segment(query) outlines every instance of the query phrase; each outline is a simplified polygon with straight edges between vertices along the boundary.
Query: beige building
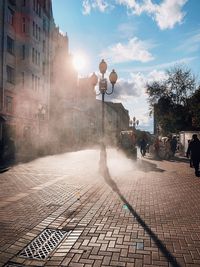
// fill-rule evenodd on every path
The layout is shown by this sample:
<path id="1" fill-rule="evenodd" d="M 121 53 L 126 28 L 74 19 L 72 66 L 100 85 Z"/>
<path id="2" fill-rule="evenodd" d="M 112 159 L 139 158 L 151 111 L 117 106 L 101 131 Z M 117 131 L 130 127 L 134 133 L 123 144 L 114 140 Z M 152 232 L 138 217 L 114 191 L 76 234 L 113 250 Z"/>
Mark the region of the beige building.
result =
<path id="1" fill-rule="evenodd" d="M 51 148 L 52 154 L 56 151 L 64 150 L 70 146 L 74 145 L 75 139 L 74 129 L 75 127 L 74 118 L 77 111 L 76 106 L 77 99 L 77 95 L 78 77 L 76 72 L 73 67 L 71 54 L 69 52 L 69 41 L 67 35 L 63 35 L 60 31 L 58 27 L 53 27 L 52 36 L 51 77 L 50 104 L 50 130 L 49 134 L 50 140 L 49 140 Z"/>
<path id="2" fill-rule="evenodd" d="M 46 138 L 48 134 L 49 106 L 50 84 L 50 59 L 51 31 L 53 23 L 51 0 L 0 0 L 0 49 L 1 53 L 0 62 L 0 140 L 1 146 L 6 143 L 10 137 L 14 138 L 16 146 L 18 150 L 22 149 L 26 146 L 28 147 L 41 144 Z"/>
<path id="3" fill-rule="evenodd" d="M 83 78 L 78 80 L 78 76 L 72 65 L 72 58 L 69 52 L 69 41 L 67 35 L 63 35 L 55 25 L 52 13 L 52 5 L 51 0 L 0 0 L 0 7 L 0 123 L 0 143 L 1 153 L 10 138 L 14 139 L 18 154 L 27 156 L 40 151 L 42 152 L 47 145 L 51 148 L 53 153 L 69 147 L 98 142 L 101 137 L 102 114 L 101 109 L 101 102 L 96 99 L 96 95 L 89 78 Z M 127 128 L 129 119 L 128 113 L 121 104 L 105 103 L 105 124 L 106 134 L 112 140 L 120 130 Z"/>
<path id="4" fill-rule="evenodd" d="M 83 145 L 99 143 L 102 137 L 102 100 L 96 100 L 96 94 L 91 84 L 90 78 L 83 78 L 79 80 L 78 91 L 78 95 L 76 105 L 78 108 L 79 112 L 76 112 L 76 120 L 73 122 L 76 123 L 77 140 L 79 141 L 79 144 Z M 104 102 L 104 132 L 105 142 L 109 144 L 116 144 L 117 139 L 119 135 L 120 131 L 129 129 L 129 114 L 127 110 L 123 106 L 121 103 Z"/>

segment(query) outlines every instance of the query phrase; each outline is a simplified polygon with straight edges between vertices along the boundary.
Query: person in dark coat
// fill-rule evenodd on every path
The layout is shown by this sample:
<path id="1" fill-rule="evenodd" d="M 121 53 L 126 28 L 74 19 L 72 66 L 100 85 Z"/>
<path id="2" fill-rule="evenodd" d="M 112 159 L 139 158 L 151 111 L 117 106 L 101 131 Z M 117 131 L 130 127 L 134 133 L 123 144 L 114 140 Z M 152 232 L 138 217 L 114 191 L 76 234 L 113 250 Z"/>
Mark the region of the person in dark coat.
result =
<path id="1" fill-rule="evenodd" d="M 193 134 L 192 139 L 189 144 L 186 155 L 189 159 L 189 154 L 191 157 L 191 159 L 193 163 L 193 165 L 195 169 L 195 175 L 199 177 L 200 175 L 199 171 L 200 155 L 200 141 L 197 136 L 197 134 Z"/>
<path id="2" fill-rule="evenodd" d="M 146 140 L 143 138 L 140 142 L 140 151 L 142 156 L 145 156 L 146 152 L 146 148 L 147 144 Z"/>
<path id="3" fill-rule="evenodd" d="M 171 140 L 170 144 L 172 153 L 173 158 L 174 157 L 177 147 L 177 141 L 176 137 L 173 137 Z"/>

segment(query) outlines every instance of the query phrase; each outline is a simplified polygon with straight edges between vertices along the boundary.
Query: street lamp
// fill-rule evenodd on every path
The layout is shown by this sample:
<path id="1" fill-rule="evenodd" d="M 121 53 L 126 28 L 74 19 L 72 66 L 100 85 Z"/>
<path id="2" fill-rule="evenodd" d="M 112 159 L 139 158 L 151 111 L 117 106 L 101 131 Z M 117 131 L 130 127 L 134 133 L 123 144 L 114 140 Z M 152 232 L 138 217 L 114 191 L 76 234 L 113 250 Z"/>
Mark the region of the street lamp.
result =
<path id="1" fill-rule="evenodd" d="M 129 127 L 132 128 L 133 122 L 131 119 L 129 122 Z"/>
<path id="2" fill-rule="evenodd" d="M 135 129 L 137 124 L 138 127 L 139 121 L 140 120 L 136 120 L 136 117 L 133 117 L 133 129 Z"/>
<path id="3" fill-rule="evenodd" d="M 105 94 L 110 95 L 112 94 L 114 90 L 114 86 L 118 78 L 117 74 L 114 69 L 112 71 L 109 76 L 109 79 L 112 86 L 111 91 L 112 92 L 108 92 L 107 89 L 107 78 L 104 78 L 104 74 L 106 73 L 107 68 L 107 64 L 102 58 L 102 60 L 99 65 L 99 70 L 102 75 L 102 76 L 99 80 L 99 93 L 96 95 L 102 95 L 102 141 L 104 137 L 104 112 L 105 114 L 104 107 L 104 100 Z M 98 82 L 98 78 L 96 74 L 94 72 L 90 78 L 92 86 L 94 87 L 96 86 Z"/>

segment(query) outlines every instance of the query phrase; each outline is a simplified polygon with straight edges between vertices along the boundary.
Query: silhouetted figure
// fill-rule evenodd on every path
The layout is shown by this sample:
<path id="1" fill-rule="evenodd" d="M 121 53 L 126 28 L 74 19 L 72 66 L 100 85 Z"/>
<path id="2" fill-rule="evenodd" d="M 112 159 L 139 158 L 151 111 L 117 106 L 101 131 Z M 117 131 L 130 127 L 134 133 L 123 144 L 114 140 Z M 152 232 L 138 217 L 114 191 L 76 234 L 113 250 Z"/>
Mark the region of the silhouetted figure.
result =
<path id="1" fill-rule="evenodd" d="M 190 141 L 187 151 L 186 155 L 189 159 L 189 155 L 191 155 L 191 159 L 193 163 L 193 165 L 195 169 L 195 175 L 199 177 L 200 175 L 199 171 L 200 155 L 200 141 L 197 136 L 197 134 L 193 134 L 192 138 L 194 138 Z"/>
<path id="2" fill-rule="evenodd" d="M 190 160 L 190 167 L 193 168 L 193 165 L 190 153 L 189 153 L 188 157 Z M 189 146 L 189 142 L 190 144 L 191 140 L 188 140 L 188 148 Z"/>
<path id="3" fill-rule="evenodd" d="M 170 136 L 166 141 L 165 144 L 165 158 L 166 160 L 170 160 L 172 156 L 172 152 L 171 145 L 172 140 Z"/>
<path id="4" fill-rule="evenodd" d="M 143 138 L 140 142 L 140 151 L 142 156 L 145 156 L 146 152 L 146 148 L 147 144 L 146 140 Z"/>
<path id="5" fill-rule="evenodd" d="M 160 145 L 159 139 L 158 136 L 155 140 L 154 145 L 154 149 L 156 158 L 161 158 L 159 157 Z"/>
<path id="6" fill-rule="evenodd" d="M 177 140 L 175 136 L 171 139 L 171 140 L 170 144 L 172 153 L 172 156 L 174 156 L 177 148 Z"/>

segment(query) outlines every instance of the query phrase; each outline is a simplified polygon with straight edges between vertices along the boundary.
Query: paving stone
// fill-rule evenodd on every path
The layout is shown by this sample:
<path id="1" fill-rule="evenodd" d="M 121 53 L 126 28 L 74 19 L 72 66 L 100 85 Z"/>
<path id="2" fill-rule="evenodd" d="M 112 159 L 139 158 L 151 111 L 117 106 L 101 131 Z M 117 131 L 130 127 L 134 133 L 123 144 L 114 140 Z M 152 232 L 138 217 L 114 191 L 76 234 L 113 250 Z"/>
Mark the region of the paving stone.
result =
<path id="1" fill-rule="evenodd" d="M 200 204 L 199 200 L 200 190 L 200 179 L 193 178 L 193 170 L 180 158 L 173 161 L 156 161 L 149 157 L 134 162 L 124 156 L 114 149 L 107 149 L 107 162 L 110 176 L 104 177 L 99 173 L 98 166 L 99 150 L 88 150 L 77 152 L 73 154 L 68 153 L 52 157 L 42 158 L 32 162 L 16 166 L 7 172 L 0 174 L 0 260 L 2 266 L 11 259 L 20 264 L 19 252 L 42 231 L 46 228 L 71 229 L 72 233 L 66 238 L 43 264 L 45 266 L 72 266 L 76 267 L 103 266 L 123 266 L 130 267 L 141 266 L 145 267 L 168 266 L 175 267 L 169 259 L 169 254 L 177 259 L 181 267 L 200 266 Z M 33 260 L 25 260 L 26 263 L 33 264 Z M 125 204 L 128 209 L 122 209 Z"/>

